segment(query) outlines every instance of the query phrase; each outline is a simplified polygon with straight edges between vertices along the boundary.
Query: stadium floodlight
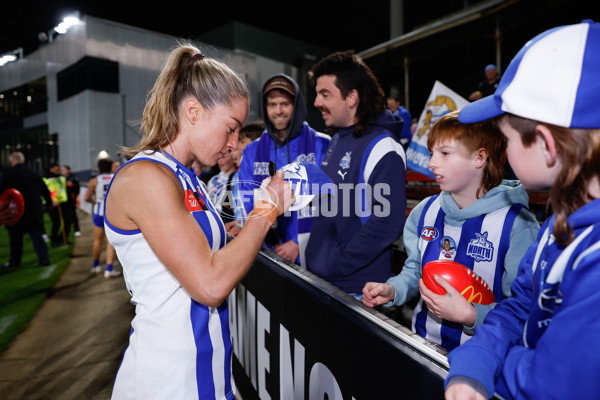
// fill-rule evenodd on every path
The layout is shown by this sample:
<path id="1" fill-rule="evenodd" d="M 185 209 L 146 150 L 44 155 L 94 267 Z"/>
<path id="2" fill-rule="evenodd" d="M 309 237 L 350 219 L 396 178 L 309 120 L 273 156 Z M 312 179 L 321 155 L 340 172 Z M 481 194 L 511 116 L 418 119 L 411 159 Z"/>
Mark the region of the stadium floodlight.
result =
<path id="1" fill-rule="evenodd" d="M 71 27 L 81 23 L 77 12 L 75 15 L 71 15 L 64 18 L 62 22 L 58 24 L 58 26 L 54 28 L 54 31 L 58 33 L 59 34 L 65 34 Z"/>
<path id="2" fill-rule="evenodd" d="M 11 54 L 7 55 L 4 55 L 0 57 L 0 66 L 2 66 L 8 63 L 9 62 L 15 61 L 17 58 L 15 55 Z"/>
<path id="3" fill-rule="evenodd" d="M 23 58 L 23 48 L 19 48 L 2 54 L 0 54 L 0 67 L 10 62 L 16 61 L 19 58 Z"/>

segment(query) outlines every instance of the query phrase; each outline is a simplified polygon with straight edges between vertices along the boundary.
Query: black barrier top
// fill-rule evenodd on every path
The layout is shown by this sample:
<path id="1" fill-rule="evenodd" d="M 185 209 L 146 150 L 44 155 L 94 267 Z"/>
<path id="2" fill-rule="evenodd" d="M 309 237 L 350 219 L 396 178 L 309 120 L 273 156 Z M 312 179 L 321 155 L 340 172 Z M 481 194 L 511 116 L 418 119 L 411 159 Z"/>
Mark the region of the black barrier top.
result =
<path id="1" fill-rule="evenodd" d="M 251 269 L 232 294 L 229 304 L 234 357 L 233 370 L 237 386 L 244 399 L 286 398 L 303 399 L 322 398 L 341 399 L 397 398 L 401 392 L 403 398 L 443 398 L 443 382 L 448 372 L 446 352 L 442 347 L 421 337 L 378 311 L 369 308 L 339 289 L 297 265 L 289 263 L 271 251 L 261 251 Z"/>
<path id="2" fill-rule="evenodd" d="M 423 337 L 395 321 L 384 314 L 372 308 L 367 307 L 350 295 L 323 279 L 296 264 L 291 264 L 275 253 L 267 250 L 261 250 L 259 256 L 277 264 L 284 269 L 316 287 L 326 294 L 334 298 L 357 314 L 361 316 L 406 344 L 410 346 L 427 358 L 444 368 L 448 371 L 449 367 L 447 357 L 448 351 L 438 344 Z"/>

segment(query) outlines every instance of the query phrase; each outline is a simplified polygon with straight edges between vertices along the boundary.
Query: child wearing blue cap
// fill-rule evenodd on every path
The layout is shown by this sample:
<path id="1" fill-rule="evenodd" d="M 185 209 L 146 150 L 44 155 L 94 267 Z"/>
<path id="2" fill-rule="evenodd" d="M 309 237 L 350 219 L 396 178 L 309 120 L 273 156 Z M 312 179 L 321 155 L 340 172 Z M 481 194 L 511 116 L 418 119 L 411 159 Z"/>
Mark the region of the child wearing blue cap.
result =
<path id="1" fill-rule="evenodd" d="M 554 214 L 542 225 L 536 242 L 529 249 L 519 266 L 519 272 L 512 286 L 513 296 L 502 301 L 488 315 L 472 339 L 449 354 L 450 371 L 445 383 L 447 400 L 491 398 L 495 392 L 503 398 L 554 398 L 559 399 L 600 398 L 598 375 L 600 368 L 600 346 L 597 341 L 600 327 L 600 116 L 600 24 L 585 20 L 579 24 L 558 27 L 540 34 L 526 44 L 511 62 L 493 95 L 468 105 L 460 111 L 459 121 L 470 123 L 493 118 L 508 140 L 508 157 L 513 170 L 525 186 L 532 189 L 551 187 L 550 199 Z"/>

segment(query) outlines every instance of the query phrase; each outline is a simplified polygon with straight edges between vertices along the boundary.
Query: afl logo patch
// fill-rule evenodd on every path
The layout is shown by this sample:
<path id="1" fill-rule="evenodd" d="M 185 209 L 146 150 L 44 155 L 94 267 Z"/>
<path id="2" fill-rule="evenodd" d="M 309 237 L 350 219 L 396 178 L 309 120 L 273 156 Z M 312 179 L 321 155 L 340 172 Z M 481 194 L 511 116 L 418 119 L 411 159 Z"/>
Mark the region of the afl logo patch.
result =
<path id="1" fill-rule="evenodd" d="M 187 208 L 190 212 L 208 210 L 208 208 L 205 203 L 203 199 L 195 192 L 186 188 L 185 193 L 185 204 Z"/>
<path id="2" fill-rule="evenodd" d="M 421 238 L 426 241 L 430 242 L 438 237 L 438 232 L 436 228 L 434 227 L 427 226 L 423 228 L 421 232 Z"/>

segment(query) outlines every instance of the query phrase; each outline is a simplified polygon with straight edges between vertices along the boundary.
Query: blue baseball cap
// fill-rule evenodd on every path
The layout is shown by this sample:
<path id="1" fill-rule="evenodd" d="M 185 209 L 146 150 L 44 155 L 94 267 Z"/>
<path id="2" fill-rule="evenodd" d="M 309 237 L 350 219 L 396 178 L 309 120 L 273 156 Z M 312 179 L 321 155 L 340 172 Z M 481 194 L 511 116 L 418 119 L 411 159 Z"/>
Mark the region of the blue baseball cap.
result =
<path id="1" fill-rule="evenodd" d="M 465 123 L 479 122 L 507 113 L 534 120 L 568 128 L 591 129 L 600 128 L 600 24 L 587 19 L 581 23 L 557 27 L 544 32 L 531 40 L 517 53 L 504 73 L 494 94 L 464 106 L 458 116 L 459 121 Z"/>

